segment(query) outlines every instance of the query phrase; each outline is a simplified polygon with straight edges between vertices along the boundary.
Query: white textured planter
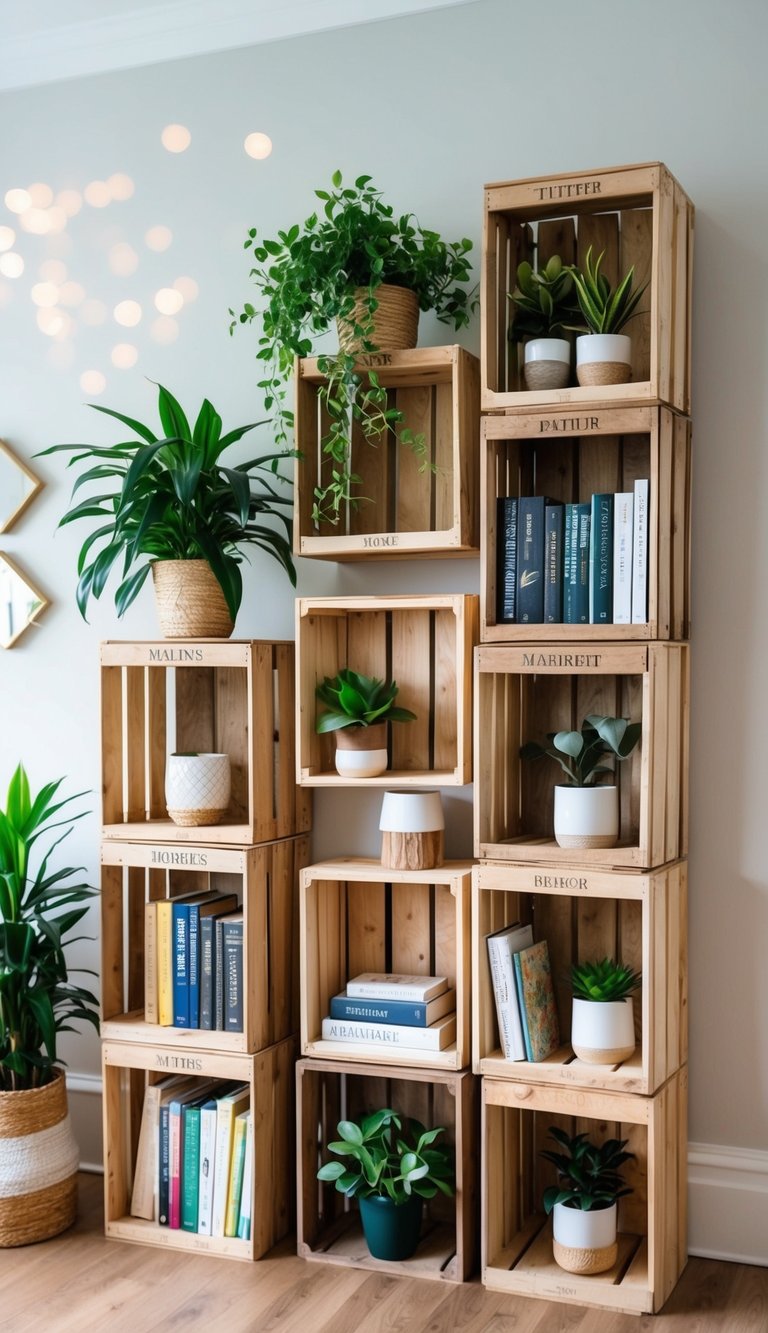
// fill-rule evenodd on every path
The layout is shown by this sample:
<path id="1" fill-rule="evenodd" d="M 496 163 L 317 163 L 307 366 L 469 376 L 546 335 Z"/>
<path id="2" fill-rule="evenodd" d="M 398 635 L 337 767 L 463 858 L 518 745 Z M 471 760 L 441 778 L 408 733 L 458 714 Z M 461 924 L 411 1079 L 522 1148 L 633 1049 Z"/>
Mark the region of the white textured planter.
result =
<path id="1" fill-rule="evenodd" d="M 536 338 L 525 344 L 524 355 L 524 375 L 526 386 L 529 390 L 541 390 L 562 388 L 567 386 L 570 376 L 571 346 L 567 339 L 556 338 Z"/>
<path id="2" fill-rule="evenodd" d="M 554 812 L 554 829 L 556 842 L 563 848 L 612 848 L 618 843 L 619 824 L 618 790 L 616 786 L 602 786 L 580 787 L 557 785 L 555 789 Z"/>
<path id="3" fill-rule="evenodd" d="M 617 1206 L 615 1202 L 608 1208 L 585 1211 L 559 1203 L 553 1208 L 553 1254 L 558 1265 L 569 1272 L 588 1275 L 605 1271 L 613 1266 L 617 1257 Z"/>
<path id="4" fill-rule="evenodd" d="M 431 869 L 442 865 L 444 857 L 444 815 L 439 791 L 398 791 L 385 791 L 379 827 L 383 834 L 382 841 L 381 863 L 386 867 L 399 870 Z"/>
<path id="5" fill-rule="evenodd" d="M 341 776 L 355 779 L 378 776 L 386 771 L 388 766 L 388 755 L 386 745 L 386 723 L 380 723 L 370 727 L 356 726 L 341 728 L 334 733 L 336 741 L 335 763 L 337 771 Z"/>
<path id="6" fill-rule="evenodd" d="M 633 1001 L 630 995 L 622 1000 L 609 1002 L 591 1001 L 574 997 L 572 1016 L 571 1043 L 575 1054 L 582 1061 L 593 1064 L 610 1065 L 626 1060 L 633 1054 L 636 1045 L 634 1027 Z"/>
<path id="7" fill-rule="evenodd" d="M 623 334 L 589 334 L 577 338 L 576 345 L 577 379 L 580 386 L 598 386 L 625 383 L 631 379 L 631 338 Z"/>
<path id="8" fill-rule="evenodd" d="M 165 787 L 166 802 L 169 816 L 177 825 L 192 827 L 218 823 L 229 806 L 231 786 L 230 760 L 228 754 L 202 753 L 198 754 L 173 754 L 168 757 Z"/>

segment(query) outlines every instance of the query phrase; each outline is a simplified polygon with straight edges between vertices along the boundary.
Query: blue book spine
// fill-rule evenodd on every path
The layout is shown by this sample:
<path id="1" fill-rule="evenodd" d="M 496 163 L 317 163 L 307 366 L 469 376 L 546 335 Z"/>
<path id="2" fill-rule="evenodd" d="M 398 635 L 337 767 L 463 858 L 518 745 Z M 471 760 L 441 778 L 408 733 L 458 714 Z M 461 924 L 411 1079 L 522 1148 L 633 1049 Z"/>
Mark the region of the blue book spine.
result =
<path id="1" fill-rule="evenodd" d="M 418 1027 L 427 1027 L 427 1003 L 370 999 L 335 996 L 330 1001 L 330 1017 L 335 1019 L 358 1020 Z"/>
<path id="2" fill-rule="evenodd" d="M 497 502 L 497 515 L 496 536 L 497 606 L 497 623 L 514 623 L 516 618 L 517 539 L 518 500 L 510 497 L 498 497 Z"/>
<path id="3" fill-rule="evenodd" d="M 564 508 L 562 504 L 552 504 L 545 507 L 545 551 L 544 574 L 544 623 L 563 623 L 563 544 Z"/>
<path id="4" fill-rule="evenodd" d="M 189 916 L 189 904 L 174 903 L 172 915 L 173 963 L 173 1026 L 186 1028 L 190 1026 L 189 1001 L 188 938 Z"/>
<path id="5" fill-rule="evenodd" d="M 614 495 L 610 494 L 593 494 L 591 508 L 589 592 L 590 623 L 597 624 L 613 623 L 613 525 Z"/>
<path id="6" fill-rule="evenodd" d="M 532 1048 L 529 1034 L 527 1016 L 524 997 L 522 977 L 519 955 L 515 953 L 513 957 L 517 994 L 527 1061 L 533 1062 Z"/>
<path id="7" fill-rule="evenodd" d="M 545 497 L 521 497 L 518 504 L 517 569 L 517 623 L 542 623 L 544 616 L 544 521 Z"/>
<path id="8" fill-rule="evenodd" d="M 200 924 L 200 990 L 199 1025 L 202 1030 L 213 1030 L 215 1025 L 215 916 L 202 917 Z"/>
<path id="9" fill-rule="evenodd" d="M 200 912 L 199 905 L 195 904 L 189 907 L 187 942 L 188 1006 L 189 1026 L 196 1029 L 200 1027 Z"/>

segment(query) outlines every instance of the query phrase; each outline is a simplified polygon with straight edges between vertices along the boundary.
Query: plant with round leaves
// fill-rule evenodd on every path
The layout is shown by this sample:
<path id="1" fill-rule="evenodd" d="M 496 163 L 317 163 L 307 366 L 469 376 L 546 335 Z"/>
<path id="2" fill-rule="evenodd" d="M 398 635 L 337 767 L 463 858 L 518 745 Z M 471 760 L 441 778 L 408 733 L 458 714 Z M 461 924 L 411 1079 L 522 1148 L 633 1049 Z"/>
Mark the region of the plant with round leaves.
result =
<path id="1" fill-rule="evenodd" d="M 642 723 L 630 723 L 627 719 L 588 715 L 583 723 L 580 731 L 563 731 L 547 734 L 549 745 L 543 746 L 535 742 L 528 742 L 521 747 L 519 753 L 522 760 L 534 760 L 547 757 L 556 760 L 566 776 L 567 785 L 578 787 L 597 785 L 597 780 L 604 774 L 615 776 L 614 769 L 600 763 L 601 759 L 609 755 L 619 762 L 627 759 L 641 738 Z"/>
<path id="2" fill-rule="evenodd" d="M 627 965 L 606 957 L 602 960 L 573 964 L 571 970 L 571 978 L 573 994 L 575 998 L 592 1002 L 605 1003 L 621 1001 L 628 997 L 642 985 L 642 975 Z"/>
<path id="3" fill-rule="evenodd" d="M 562 337 L 571 320 L 578 315 L 579 308 L 575 294 L 573 274 L 558 255 L 552 255 L 541 270 L 535 271 L 528 261 L 521 262 L 517 269 L 515 290 L 507 297 L 513 302 L 515 309 L 509 332 L 510 341 L 520 342 L 528 338 Z"/>
<path id="4" fill-rule="evenodd" d="M 395 705 L 394 701 L 398 693 L 398 687 L 395 681 L 387 682 L 366 676 L 345 667 L 333 678 L 326 677 L 316 688 L 317 697 L 329 711 L 319 714 L 316 720 L 316 731 L 322 734 L 350 727 L 367 727 L 389 721 L 405 722 L 415 720 L 416 714 L 409 710 Z"/>
<path id="5" fill-rule="evenodd" d="M 638 313 L 637 306 L 649 283 L 633 288 L 634 270 L 633 265 L 614 290 L 606 276 L 600 271 L 605 252 L 601 252 L 596 261 L 592 263 L 592 246 L 587 251 L 583 272 L 577 266 L 570 266 L 569 270 L 573 277 L 579 307 L 586 324 L 566 326 L 579 333 L 616 334 Z"/>
<path id="6" fill-rule="evenodd" d="M 336 1190 L 349 1198 L 379 1196 L 388 1198 L 396 1204 L 403 1204 L 415 1194 L 427 1199 L 434 1198 L 438 1192 L 449 1197 L 453 1195 L 454 1168 L 452 1152 L 443 1146 L 435 1147 L 435 1140 L 446 1131 L 442 1127 L 427 1129 L 415 1119 L 406 1119 L 390 1109 L 383 1109 L 363 1117 L 360 1121 L 342 1120 L 337 1125 L 339 1140 L 327 1144 L 328 1150 L 344 1160 L 326 1162 L 317 1172 L 317 1179 L 335 1184 Z"/>
<path id="7" fill-rule="evenodd" d="M 627 1162 L 635 1159 L 635 1154 L 624 1151 L 628 1140 L 609 1139 L 598 1145 L 593 1144 L 585 1132 L 572 1136 L 560 1129 L 550 1127 L 549 1134 L 561 1148 L 561 1152 L 545 1149 L 540 1155 L 555 1166 L 560 1184 L 545 1188 L 543 1199 L 545 1211 L 549 1215 L 557 1203 L 583 1211 L 604 1209 L 633 1192 L 620 1174 L 620 1168 Z"/>

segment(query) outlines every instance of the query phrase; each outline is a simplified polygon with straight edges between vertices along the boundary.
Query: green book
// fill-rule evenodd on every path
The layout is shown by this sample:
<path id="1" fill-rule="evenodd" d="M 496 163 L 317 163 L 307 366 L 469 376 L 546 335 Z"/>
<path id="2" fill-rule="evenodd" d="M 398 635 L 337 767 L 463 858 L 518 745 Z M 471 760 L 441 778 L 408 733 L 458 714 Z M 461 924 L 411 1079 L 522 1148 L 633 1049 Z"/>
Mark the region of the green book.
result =
<path id="1" fill-rule="evenodd" d="M 196 1233 L 198 1228 L 199 1175 L 200 1165 L 200 1104 L 182 1106 L 182 1169 L 181 1192 L 181 1230 Z"/>
<path id="2" fill-rule="evenodd" d="M 232 1160 L 224 1235 L 228 1237 L 235 1237 L 238 1233 L 238 1223 L 240 1214 L 246 1150 L 247 1129 L 250 1118 L 250 1109 L 238 1114 L 235 1120 Z"/>
<path id="3" fill-rule="evenodd" d="M 593 494 L 591 505 L 591 519 L 589 565 L 589 621 L 593 624 L 613 624 L 613 546 L 614 494 Z"/>

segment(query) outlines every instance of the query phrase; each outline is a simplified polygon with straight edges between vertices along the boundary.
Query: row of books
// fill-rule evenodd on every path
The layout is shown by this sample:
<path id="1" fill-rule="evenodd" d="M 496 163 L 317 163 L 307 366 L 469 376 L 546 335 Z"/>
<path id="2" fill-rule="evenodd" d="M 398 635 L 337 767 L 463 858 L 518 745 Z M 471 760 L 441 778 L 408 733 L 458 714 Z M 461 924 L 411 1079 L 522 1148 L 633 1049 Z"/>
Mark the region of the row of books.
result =
<path id="1" fill-rule="evenodd" d="M 644 624 L 648 618 L 648 524 L 649 482 L 637 479 L 632 492 L 593 494 L 589 503 L 563 504 L 544 497 L 502 497 L 497 500 L 497 623 Z"/>
<path id="2" fill-rule="evenodd" d="M 149 902 L 145 908 L 145 1021 L 165 1026 L 237 1032 L 243 1032 L 243 916 L 236 894 L 203 893 Z"/>
<path id="3" fill-rule="evenodd" d="M 547 942 L 543 939 L 534 944 L 532 926 L 515 923 L 486 937 L 501 1047 L 507 1060 L 540 1062 L 559 1048 L 560 1037 Z"/>
<path id="4" fill-rule="evenodd" d="M 429 1050 L 444 1050 L 456 1041 L 455 991 L 444 976 L 411 976 L 400 974 L 365 973 L 349 979 L 345 991 L 331 998 L 329 1016 L 322 1021 L 322 1038 L 336 1042 Z"/>
<path id="5" fill-rule="evenodd" d="M 250 1086 L 187 1076 L 171 1076 L 146 1088 L 139 1136 L 130 1213 L 165 1226 L 211 1237 L 237 1237 L 250 1240 L 254 1173 L 253 1122 L 250 1107 Z"/>

